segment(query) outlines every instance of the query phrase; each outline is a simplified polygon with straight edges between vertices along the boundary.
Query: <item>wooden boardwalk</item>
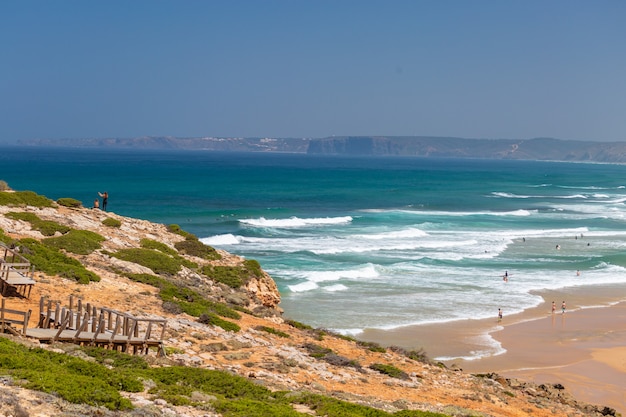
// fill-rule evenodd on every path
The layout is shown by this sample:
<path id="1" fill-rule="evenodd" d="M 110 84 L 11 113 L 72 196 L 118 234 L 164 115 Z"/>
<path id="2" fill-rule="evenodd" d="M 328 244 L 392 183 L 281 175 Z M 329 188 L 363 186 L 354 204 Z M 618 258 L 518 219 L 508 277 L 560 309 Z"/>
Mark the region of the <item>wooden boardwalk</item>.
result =
<path id="1" fill-rule="evenodd" d="M 147 354 L 150 348 L 155 348 L 158 356 L 165 356 L 163 340 L 168 322 L 164 319 L 146 318 L 139 318 L 130 314 L 103 307 L 96 307 L 89 304 L 84 304 L 80 299 L 74 306 L 74 298 L 70 295 L 70 306 L 61 308 L 60 303 L 41 298 L 40 303 L 39 321 L 37 327 L 29 328 L 28 323 L 31 313 L 5 309 L 3 298 L 0 310 L 0 323 L 3 331 L 10 328 L 11 333 L 37 339 L 42 343 L 66 342 L 87 346 L 96 346 L 134 354 Z M 5 316 L 14 318 L 5 320 Z"/>
<path id="2" fill-rule="evenodd" d="M 25 298 L 29 298 L 33 286 L 37 283 L 34 278 L 34 268 L 27 259 L 20 255 L 16 250 L 12 249 L 1 243 L 0 244 L 0 294 L 5 295 L 12 291 Z"/>

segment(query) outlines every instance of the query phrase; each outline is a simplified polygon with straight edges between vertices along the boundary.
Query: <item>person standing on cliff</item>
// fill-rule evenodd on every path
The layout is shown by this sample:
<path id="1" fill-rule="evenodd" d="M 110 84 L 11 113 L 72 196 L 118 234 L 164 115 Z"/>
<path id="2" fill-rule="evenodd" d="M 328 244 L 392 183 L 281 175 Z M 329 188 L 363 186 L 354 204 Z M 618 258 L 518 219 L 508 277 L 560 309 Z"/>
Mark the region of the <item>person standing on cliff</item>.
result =
<path id="1" fill-rule="evenodd" d="M 108 197 L 108 192 L 106 191 L 102 193 L 100 192 L 98 192 L 99 196 L 102 197 L 102 210 L 106 211 L 107 207 Z"/>

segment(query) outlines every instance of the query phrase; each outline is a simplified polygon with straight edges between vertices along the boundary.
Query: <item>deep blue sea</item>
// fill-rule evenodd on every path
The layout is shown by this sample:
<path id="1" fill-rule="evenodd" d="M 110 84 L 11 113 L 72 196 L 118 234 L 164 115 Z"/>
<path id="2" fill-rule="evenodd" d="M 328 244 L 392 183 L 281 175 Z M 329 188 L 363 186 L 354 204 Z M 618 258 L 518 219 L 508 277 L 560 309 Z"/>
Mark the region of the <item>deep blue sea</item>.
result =
<path id="1" fill-rule="evenodd" d="M 101 149 L 0 148 L 0 178 L 16 190 L 31 190 L 54 199 L 72 196 L 90 207 L 98 191 L 109 191 L 109 211 L 165 224 L 178 224 L 210 245 L 259 261 L 279 285 L 285 316 L 311 325 L 357 335 L 364 328 L 390 329 L 411 324 L 446 322 L 460 319 L 493 317 L 498 308 L 505 305 L 508 315 L 540 304 L 541 300 L 534 290 L 626 282 L 626 165 L 449 159 L 340 157 L 253 153 L 240 154 L 193 151 L 128 151 Z M 616 294 L 616 300 L 626 299 L 626 294 Z M 506 270 L 510 281 L 501 279 Z"/>

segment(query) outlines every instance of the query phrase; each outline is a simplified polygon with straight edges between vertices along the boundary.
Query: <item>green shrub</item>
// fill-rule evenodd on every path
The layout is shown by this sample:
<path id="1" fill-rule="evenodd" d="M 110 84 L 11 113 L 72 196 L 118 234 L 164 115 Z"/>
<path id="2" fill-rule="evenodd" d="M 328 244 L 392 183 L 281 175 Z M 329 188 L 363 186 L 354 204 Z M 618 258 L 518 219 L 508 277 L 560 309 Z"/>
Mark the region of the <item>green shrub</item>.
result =
<path id="1" fill-rule="evenodd" d="M 208 260 L 217 260 L 221 259 L 221 255 L 212 247 L 204 244 L 195 238 L 191 239 L 187 238 L 186 240 L 175 243 L 175 248 L 181 253 L 186 255 L 193 256 Z"/>
<path id="2" fill-rule="evenodd" d="M 25 221 L 31 224 L 32 229 L 40 231 L 44 236 L 54 236 L 57 232 L 64 234 L 68 232 L 71 228 L 67 226 L 62 225 L 53 221 L 42 220 L 36 215 L 32 213 L 28 212 L 8 212 L 5 216 L 17 220 Z"/>
<path id="3" fill-rule="evenodd" d="M 415 350 L 407 350 L 401 347 L 395 346 L 389 346 L 389 350 L 407 357 L 414 360 L 424 363 L 433 363 L 428 357 L 426 353 L 423 349 Z"/>
<path id="4" fill-rule="evenodd" d="M 142 248 L 130 248 L 128 249 L 122 249 L 110 255 L 119 259 L 139 264 L 150 269 L 157 274 L 162 274 L 175 275 L 181 270 L 181 262 L 157 250 Z"/>
<path id="5" fill-rule="evenodd" d="M 323 358 L 324 356 L 333 352 L 332 349 L 323 347 L 312 343 L 308 343 L 304 345 L 304 348 L 308 351 L 310 356 L 316 358 Z"/>
<path id="6" fill-rule="evenodd" d="M 194 235 L 181 229 L 179 225 L 175 224 L 171 224 L 166 227 L 169 232 L 177 234 L 182 236 L 186 239 L 197 240 L 197 237 Z"/>
<path id="7" fill-rule="evenodd" d="M 396 378 L 406 380 L 410 379 L 407 373 L 392 365 L 388 364 L 374 363 L 369 366 L 370 369 L 374 370 L 386 375 Z"/>
<path id="8" fill-rule="evenodd" d="M 0 194 L 0 205 L 28 206 L 39 207 L 53 207 L 53 202 L 49 199 L 44 196 L 39 195 L 31 191 L 22 191 L 10 192 L 2 191 Z"/>
<path id="9" fill-rule="evenodd" d="M 149 367 L 143 357 L 95 347 L 77 348 L 96 361 L 89 362 L 77 356 L 36 348 L 29 348 L 5 338 L 0 338 L 0 375 L 8 375 L 14 382 L 27 388 L 50 393 L 72 403 L 103 406 L 120 414 L 132 408 L 132 404 L 121 395 L 121 391 L 130 392 L 140 392 L 145 389 L 142 381 L 151 381 L 149 393 L 154 399 L 161 398 L 173 405 L 197 405 L 192 399 L 193 392 L 199 392 L 212 397 L 211 406 L 224 417 L 273 417 L 278 416 L 295 417 L 304 415 L 293 410 L 292 404 L 304 404 L 313 410 L 317 416 L 342 417 L 445 417 L 444 414 L 413 410 L 403 410 L 392 414 L 363 405 L 355 404 L 318 394 L 275 391 L 229 372 L 173 365 L 162 367 Z M 109 414 L 97 409 L 99 415 Z"/>
<path id="10" fill-rule="evenodd" d="M 71 198 L 60 198 L 55 202 L 60 205 L 65 207 L 74 208 L 79 208 L 83 206 L 81 201 Z"/>
<path id="11" fill-rule="evenodd" d="M 108 217 L 102 221 L 102 224 L 109 227 L 114 227 L 118 228 L 122 225 L 121 221 L 118 220 L 113 218 Z"/>
<path id="12" fill-rule="evenodd" d="M 13 240 L 13 239 L 5 234 L 3 229 L 1 227 L 0 229 L 0 241 L 6 244 L 6 245 L 10 245 Z"/>
<path id="13" fill-rule="evenodd" d="M 271 327 L 265 326 L 258 326 L 254 328 L 257 330 L 262 331 L 279 336 L 279 337 L 288 338 L 290 337 L 290 335 L 286 333 Z"/>
<path id="14" fill-rule="evenodd" d="M 425 411 L 413 410 L 402 410 L 392 414 L 363 405 L 348 402 L 319 394 L 308 393 L 304 393 L 294 399 L 293 402 L 306 405 L 313 410 L 318 416 L 341 417 L 449 417 L 449 415 Z"/>
<path id="15" fill-rule="evenodd" d="M 202 313 L 214 313 L 226 318 L 240 319 L 241 315 L 224 304 L 211 301 L 206 299 L 194 291 L 188 288 L 177 286 L 171 283 L 167 282 L 161 285 L 160 297 L 164 301 L 174 302 L 179 305 L 184 312 L 195 317 L 199 317 Z"/>
<path id="16" fill-rule="evenodd" d="M 195 317 L 199 317 L 204 314 L 216 314 L 223 317 L 235 319 L 240 319 L 241 315 L 231 308 L 224 304 L 208 300 L 189 288 L 178 286 L 160 277 L 148 274 L 126 274 L 129 278 L 135 281 L 151 285 L 160 289 L 159 296 L 165 304 L 176 306 L 183 312 Z M 238 325 L 235 330 L 233 323 L 223 320 L 222 321 L 214 320 L 210 323 L 228 330 L 238 331 Z"/>
<path id="17" fill-rule="evenodd" d="M 62 236 L 43 239 L 42 243 L 47 246 L 65 250 L 75 254 L 87 255 L 96 250 L 101 248 L 101 242 L 105 241 L 105 238 L 97 233 L 86 230 L 70 230 L 68 233 Z"/>
<path id="18" fill-rule="evenodd" d="M 284 417 L 303 417 L 303 414 L 295 411 L 291 405 L 282 403 L 266 402 L 249 399 L 240 399 L 231 401 L 223 400 L 219 400 L 214 403 L 215 410 L 225 417 L 273 417 L 277 416 Z"/>
<path id="19" fill-rule="evenodd" d="M 387 351 L 387 349 L 374 342 L 368 342 L 357 340 L 356 343 L 360 346 L 365 348 L 370 351 L 375 352 L 383 353 Z"/>
<path id="20" fill-rule="evenodd" d="M 173 256 L 178 256 L 177 251 L 171 248 L 165 244 L 161 242 L 151 239 L 143 238 L 140 242 L 141 247 L 149 249 L 157 250 L 168 255 Z"/>
<path id="21" fill-rule="evenodd" d="M 240 332 L 240 326 L 235 323 L 225 320 L 224 320 L 217 315 L 213 313 L 209 313 L 207 314 L 201 314 L 198 319 L 198 322 L 209 325 L 217 326 L 227 331 Z"/>
<path id="22" fill-rule="evenodd" d="M 138 392 L 143 390 L 143 385 L 139 380 L 109 369 L 101 364 L 93 363 L 71 356 L 37 348 L 31 349 L 0 337 L 0 373 L 4 375 L 10 375 L 26 388 L 52 393 L 70 402 L 88 404 L 94 406 L 104 406 L 113 410 L 123 410 L 132 408 L 131 402 L 120 395 L 119 390 Z"/>
<path id="23" fill-rule="evenodd" d="M 100 277 L 88 270 L 76 259 L 69 257 L 52 247 L 47 246 L 36 240 L 31 238 L 25 238 L 16 242 L 22 247 L 21 254 L 27 258 L 35 267 L 38 270 L 50 275 L 58 275 L 65 278 L 72 279 L 82 284 L 87 284 L 91 281 L 100 281 Z"/>
<path id="24" fill-rule="evenodd" d="M 207 265 L 202 268 L 202 273 L 210 278 L 214 281 L 223 283 L 232 288 L 238 288 L 248 283 L 250 279 L 262 277 L 262 271 L 258 262 L 254 260 L 245 260 L 242 266 L 217 266 Z"/>
<path id="25" fill-rule="evenodd" d="M 4 215 L 10 219 L 25 221 L 32 224 L 35 223 L 40 222 L 41 220 L 38 216 L 33 213 L 27 212 L 9 212 Z"/>
<path id="26" fill-rule="evenodd" d="M 291 319 L 287 319 L 286 318 L 285 323 L 297 329 L 302 330 L 313 330 L 313 327 L 310 326 Z"/>

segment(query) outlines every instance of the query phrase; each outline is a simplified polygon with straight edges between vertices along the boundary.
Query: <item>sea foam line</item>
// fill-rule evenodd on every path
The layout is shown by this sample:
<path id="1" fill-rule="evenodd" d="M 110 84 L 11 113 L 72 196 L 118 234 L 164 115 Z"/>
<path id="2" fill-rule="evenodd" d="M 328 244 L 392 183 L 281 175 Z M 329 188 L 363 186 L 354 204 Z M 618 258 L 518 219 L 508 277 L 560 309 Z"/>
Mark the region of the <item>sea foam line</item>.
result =
<path id="1" fill-rule="evenodd" d="M 305 218 L 293 217 L 286 219 L 267 219 L 263 217 L 256 219 L 240 219 L 239 222 L 248 226 L 259 227 L 282 228 L 291 228 L 304 227 L 319 226 L 343 224 L 349 223 L 353 220 L 351 216 L 343 216 L 339 217 L 313 218 Z"/>

